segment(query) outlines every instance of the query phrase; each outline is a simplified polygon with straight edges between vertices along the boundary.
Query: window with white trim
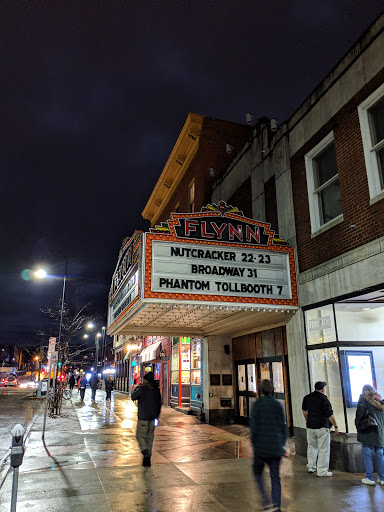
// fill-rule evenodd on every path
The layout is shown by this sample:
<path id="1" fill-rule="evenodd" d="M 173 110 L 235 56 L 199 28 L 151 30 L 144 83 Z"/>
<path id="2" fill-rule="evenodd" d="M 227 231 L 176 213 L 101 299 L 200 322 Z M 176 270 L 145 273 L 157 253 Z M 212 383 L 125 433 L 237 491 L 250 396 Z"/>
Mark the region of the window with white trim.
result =
<path id="1" fill-rule="evenodd" d="M 370 196 L 371 200 L 380 194 L 384 194 L 384 84 L 359 105 L 358 110 L 360 122 L 368 181 Z"/>
<path id="2" fill-rule="evenodd" d="M 312 234 L 324 226 L 342 216 L 342 208 L 335 148 L 333 132 L 326 136 L 318 145 L 305 155 L 305 160 L 309 202 Z"/>

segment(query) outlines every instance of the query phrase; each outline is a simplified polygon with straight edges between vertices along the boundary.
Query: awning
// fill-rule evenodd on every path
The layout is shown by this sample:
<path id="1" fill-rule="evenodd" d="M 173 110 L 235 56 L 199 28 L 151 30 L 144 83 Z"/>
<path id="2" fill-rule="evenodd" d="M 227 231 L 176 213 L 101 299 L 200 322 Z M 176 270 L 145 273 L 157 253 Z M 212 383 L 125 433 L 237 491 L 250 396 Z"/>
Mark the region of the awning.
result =
<path id="1" fill-rule="evenodd" d="M 141 359 L 141 363 L 142 363 L 155 360 L 160 358 L 161 341 L 158 342 L 154 343 L 153 343 L 145 348 L 141 353 L 140 355 Z"/>

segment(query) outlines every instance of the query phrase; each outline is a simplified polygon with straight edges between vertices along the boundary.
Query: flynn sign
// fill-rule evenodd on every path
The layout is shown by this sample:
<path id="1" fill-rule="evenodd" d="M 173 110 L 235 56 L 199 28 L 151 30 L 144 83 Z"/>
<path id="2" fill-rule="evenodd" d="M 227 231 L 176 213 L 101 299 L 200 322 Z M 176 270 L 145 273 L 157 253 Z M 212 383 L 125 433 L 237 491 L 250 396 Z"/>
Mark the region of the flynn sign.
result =
<path id="1" fill-rule="evenodd" d="M 151 229 L 149 233 L 136 232 L 122 247 L 112 283 L 109 299 L 108 323 L 110 327 L 137 310 L 140 304 L 170 302 L 220 305 L 229 303 L 248 304 L 267 304 L 291 306 L 297 306 L 297 292 L 293 249 L 280 240 L 276 240 L 269 224 L 248 219 L 237 209 L 220 202 L 219 205 L 210 205 L 197 213 L 173 213 L 169 221 Z"/>
<path id="2" fill-rule="evenodd" d="M 218 205 L 210 205 L 198 213 L 182 214 L 174 213 L 171 220 L 145 234 L 145 281 L 144 298 L 194 300 L 220 302 L 265 303 L 297 305 L 297 297 L 293 252 L 292 247 L 274 242 L 274 234 L 268 223 L 259 222 L 246 218 L 236 209 L 222 202 Z"/>

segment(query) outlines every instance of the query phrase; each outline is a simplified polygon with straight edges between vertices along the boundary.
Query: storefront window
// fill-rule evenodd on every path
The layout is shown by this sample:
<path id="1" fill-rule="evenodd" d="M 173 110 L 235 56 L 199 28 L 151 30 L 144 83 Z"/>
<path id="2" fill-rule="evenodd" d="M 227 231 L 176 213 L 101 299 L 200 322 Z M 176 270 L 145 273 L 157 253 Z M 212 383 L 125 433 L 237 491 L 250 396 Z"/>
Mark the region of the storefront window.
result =
<path id="1" fill-rule="evenodd" d="M 199 370 L 192 370 L 191 373 L 191 384 L 196 385 L 201 385 L 201 371 Z"/>
<path id="2" fill-rule="evenodd" d="M 178 345 L 172 347 L 172 371 L 178 371 L 179 369 L 179 347 Z"/>
<path id="3" fill-rule="evenodd" d="M 347 415 L 348 429 L 349 433 L 356 433 L 355 420 L 357 402 L 362 391 L 362 387 L 366 384 L 371 384 L 384 399 L 384 347 L 377 346 L 359 347 L 354 347 L 343 347 L 340 351 L 341 364 Z"/>
<path id="4" fill-rule="evenodd" d="M 319 381 L 323 381 L 327 383 L 325 390 L 325 394 L 326 394 L 331 403 L 340 432 L 346 432 L 345 418 L 344 416 L 343 399 L 341 387 L 340 371 L 338 353 L 336 347 L 308 351 L 309 364 L 311 384 L 311 389 L 313 392 L 315 382 Z"/>
<path id="5" fill-rule="evenodd" d="M 305 316 L 307 340 L 307 345 L 325 343 L 336 341 L 336 333 L 333 310 L 332 304 L 305 311 Z"/>
<path id="6" fill-rule="evenodd" d="M 188 344 L 182 344 L 181 349 L 181 370 L 190 370 L 190 345 Z"/>
<path id="7" fill-rule="evenodd" d="M 377 304 L 344 302 L 335 304 L 335 312 L 337 325 L 338 337 L 339 341 L 383 341 L 384 337 L 384 305 L 381 303 Z"/>
<path id="8" fill-rule="evenodd" d="M 181 384 L 190 384 L 190 372 L 189 370 L 187 371 L 181 371 Z"/>
<path id="9" fill-rule="evenodd" d="M 201 385 L 201 340 L 192 340 L 191 349 L 191 384 L 196 385 Z"/>

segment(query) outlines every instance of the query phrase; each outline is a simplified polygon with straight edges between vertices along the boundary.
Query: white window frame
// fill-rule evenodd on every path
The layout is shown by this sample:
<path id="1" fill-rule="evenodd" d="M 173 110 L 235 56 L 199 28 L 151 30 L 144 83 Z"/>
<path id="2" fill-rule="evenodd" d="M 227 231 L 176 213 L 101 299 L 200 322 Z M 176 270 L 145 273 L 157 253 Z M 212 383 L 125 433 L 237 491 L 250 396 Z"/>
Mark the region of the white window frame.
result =
<path id="1" fill-rule="evenodd" d="M 368 110 L 379 100 L 384 96 L 384 84 L 383 84 L 358 106 L 358 111 L 363 144 L 365 163 L 366 167 L 369 191 L 371 203 L 384 198 L 384 190 L 381 186 L 380 179 L 380 170 L 377 160 L 376 151 L 384 147 L 384 139 L 374 146 L 373 146 L 370 126 L 369 121 Z"/>
<path id="2" fill-rule="evenodd" d="M 341 214 L 326 223 L 321 223 L 320 210 L 321 207 L 318 193 L 329 186 L 334 181 L 338 180 L 338 173 L 325 183 L 316 189 L 315 185 L 314 174 L 315 174 L 314 161 L 315 157 L 324 149 L 329 145 L 334 142 L 334 135 L 332 131 L 319 143 L 310 151 L 305 156 L 305 162 L 308 194 L 311 226 L 311 234 L 318 233 L 330 228 L 343 220 L 343 214 Z"/>

